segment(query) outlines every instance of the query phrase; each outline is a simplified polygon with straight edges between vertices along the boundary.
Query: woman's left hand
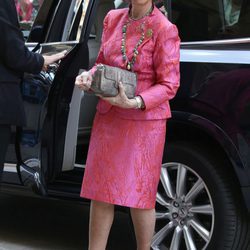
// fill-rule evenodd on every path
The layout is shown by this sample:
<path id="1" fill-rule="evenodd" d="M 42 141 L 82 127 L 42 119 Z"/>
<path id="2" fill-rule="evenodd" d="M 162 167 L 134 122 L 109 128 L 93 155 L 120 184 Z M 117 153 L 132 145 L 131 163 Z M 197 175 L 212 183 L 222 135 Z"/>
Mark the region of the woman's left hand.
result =
<path id="1" fill-rule="evenodd" d="M 135 100 L 134 99 L 130 99 L 126 96 L 123 84 L 120 81 L 119 84 L 119 94 L 117 96 L 113 97 L 103 97 L 101 96 L 99 97 L 106 101 L 110 103 L 111 105 L 118 106 L 118 107 L 126 109 L 135 108 L 137 107 L 137 104 Z"/>

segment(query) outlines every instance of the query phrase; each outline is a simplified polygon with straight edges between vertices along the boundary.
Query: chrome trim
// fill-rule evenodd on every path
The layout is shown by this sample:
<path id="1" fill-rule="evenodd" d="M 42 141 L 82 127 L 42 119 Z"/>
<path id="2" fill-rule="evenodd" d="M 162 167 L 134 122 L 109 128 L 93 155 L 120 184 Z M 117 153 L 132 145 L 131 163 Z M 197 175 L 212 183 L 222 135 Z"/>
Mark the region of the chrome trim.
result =
<path id="1" fill-rule="evenodd" d="M 38 43 L 36 42 L 27 42 L 24 44 L 28 47 L 33 47 L 37 46 Z"/>
<path id="2" fill-rule="evenodd" d="M 79 117 L 80 112 L 81 102 L 84 92 L 75 86 L 73 92 L 71 101 L 70 106 L 67 123 L 65 139 L 64 150 L 62 167 L 62 171 L 66 171 L 73 170 L 74 168 L 76 152 L 77 145 L 78 129 L 79 120 L 80 116 Z"/>
<path id="3" fill-rule="evenodd" d="M 40 44 L 40 49 L 39 53 L 50 55 L 54 53 L 56 53 L 66 50 L 68 54 L 78 43 L 78 41 L 74 41 L 76 40 L 72 41 L 62 42 L 58 42 L 44 43 Z"/>
<path id="4" fill-rule="evenodd" d="M 250 64 L 250 51 L 248 50 L 219 50 L 197 49 L 181 49 L 180 54 L 180 60 L 181 62 L 200 63 L 215 63 L 234 64 Z"/>
<path id="5" fill-rule="evenodd" d="M 17 164 L 11 163 L 5 163 L 4 166 L 4 170 L 2 171 L 7 172 L 11 172 L 16 173 L 17 172 L 16 165 Z"/>
<path id="6" fill-rule="evenodd" d="M 5 163 L 4 166 L 4 172 L 6 172 L 17 173 L 16 164 L 9 163 Z M 86 168 L 86 165 L 84 164 L 74 164 L 74 168 L 86 169 L 84 168 Z"/>
<path id="7" fill-rule="evenodd" d="M 221 40 L 205 41 L 188 42 L 181 42 L 181 45 L 185 46 L 192 45 L 222 45 L 235 44 L 250 43 L 250 38 L 240 38 L 238 39 L 229 39 Z"/>
<path id="8" fill-rule="evenodd" d="M 79 42 L 76 40 L 72 40 L 74 41 L 67 41 L 55 42 L 45 43 L 41 43 L 41 46 L 45 46 L 43 45 L 48 46 L 54 46 L 63 44 L 64 45 L 78 44 Z"/>
<path id="9" fill-rule="evenodd" d="M 75 3 L 76 5 L 76 0 L 72 0 L 68 13 L 64 28 L 64 29 L 62 37 L 62 41 L 67 41 L 69 36 L 70 29 L 72 24 L 72 18 L 75 13 L 74 14 Z"/>
<path id="10" fill-rule="evenodd" d="M 85 169 L 86 167 L 86 165 L 84 164 L 75 164 L 74 167 L 77 168 L 81 168 Z"/>
<path id="11" fill-rule="evenodd" d="M 83 6 L 83 2 L 81 1 L 79 1 L 77 7 L 76 5 L 73 7 L 76 7 L 75 11 L 74 16 L 72 14 L 73 18 L 74 19 L 72 19 L 70 27 L 69 27 L 67 39 L 69 39 L 69 37 L 72 31 L 73 27 L 74 24 L 79 10 L 81 6 L 82 4 Z"/>

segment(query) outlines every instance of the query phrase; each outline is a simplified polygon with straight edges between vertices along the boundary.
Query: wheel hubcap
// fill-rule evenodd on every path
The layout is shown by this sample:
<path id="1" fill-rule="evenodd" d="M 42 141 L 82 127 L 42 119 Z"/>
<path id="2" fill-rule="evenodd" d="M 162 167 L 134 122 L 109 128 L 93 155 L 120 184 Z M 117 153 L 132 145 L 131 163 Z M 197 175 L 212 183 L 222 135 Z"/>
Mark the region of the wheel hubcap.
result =
<path id="1" fill-rule="evenodd" d="M 161 178 L 157 195 L 156 218 L 156 231 L 152 241 L 151 247 L 155 250 L 163 250 L 168 249 L 172 250 L 185 249 L 191 250 L 200 249 L 205 249 L 209 243 L 213 232 L 214 222 L 214 209 L 211 197 L 209 191 L 201 177 L 195 172 L 187 166 L 177 163 L 167 163 L 162 165 Z"/>
<path id="2" fill-rule="evenodd" d="M 169 208 L 169 209 L 171 216 L 172 220 L 176 223 L 174 224 L 178 224 L 181 226 L 186 225 L 187 220 L 192 217 L 192 213 L 188 210 L 191 208 L 191 204 L 187 204 L 185 201 L 179 200 L 177 200 L 177 199 L 173 201 Z"/>

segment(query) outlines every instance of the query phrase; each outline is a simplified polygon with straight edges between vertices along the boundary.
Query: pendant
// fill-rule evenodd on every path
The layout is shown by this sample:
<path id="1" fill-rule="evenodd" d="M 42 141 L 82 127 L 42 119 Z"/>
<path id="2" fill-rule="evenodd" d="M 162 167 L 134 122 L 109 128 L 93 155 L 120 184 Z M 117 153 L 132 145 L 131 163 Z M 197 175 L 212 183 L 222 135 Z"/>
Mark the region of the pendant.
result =
<path id="1" fill-rule="evenodd" d="M 129 70 L 130 72 L 131 68 L 131 64 L 129 62 L 127 65 L 127 70 Z"/>
<path id="2" fill-rule="evenodd" d="M 151 37 L 153 34 L 153 30 L 152 29 L 148 29 L 146 33 L 147 38 L 148 37 Z"/>

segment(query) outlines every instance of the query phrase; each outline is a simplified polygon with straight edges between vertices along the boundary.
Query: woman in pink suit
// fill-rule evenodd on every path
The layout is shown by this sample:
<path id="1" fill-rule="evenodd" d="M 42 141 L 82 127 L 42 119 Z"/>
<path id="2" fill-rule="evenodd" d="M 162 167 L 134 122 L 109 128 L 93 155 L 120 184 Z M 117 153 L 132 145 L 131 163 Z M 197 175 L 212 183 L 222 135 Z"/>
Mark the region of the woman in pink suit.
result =
<path id="1" fill-rule="evenodd" d="M 135 99 L 128 99 L 125 94 L 123 86 L 119 83 L 119 93 L 116 97 L 108 98 L 101 98 L 97 106 L 97 112 L 94 121 L 84 177 L 82 185 L 81 196 L 92 200 L 91 204 L 89 242 L 89 250 L 104 250 L 106 245 L 114 214 L 114 204 L 130 207 L 131 214 L 135 230 L 138 250 L 149 250 L 155 226 L 155 205 L 157 189 L 159 180 L 166 132 L 166 121 L 171 115 L 169 102 L 175 95 L 179 86 L 179 50 L 180 42 L 177 29 L 153 4 L 151 0 L 132 0 L 130 8 L 110 11 L 105 18 L 101 48 L 96 63 L 100 63 L 118 67 L 136 72 L 138 79 Z M 83 90 L 89 90 L 91 81 L 95 67 L 88 72 L 84 72 L 76 78 L 76 85 Z"/>
<path id="2" fill-rule="evenodd" d="M 32 16 L 33 6 L 32 2 L 29 0 L 20 0 L 16 3 L 16 7 L 17 11 L 20 21 L 27 21 L 25 22 L 31 21 Z"/>

